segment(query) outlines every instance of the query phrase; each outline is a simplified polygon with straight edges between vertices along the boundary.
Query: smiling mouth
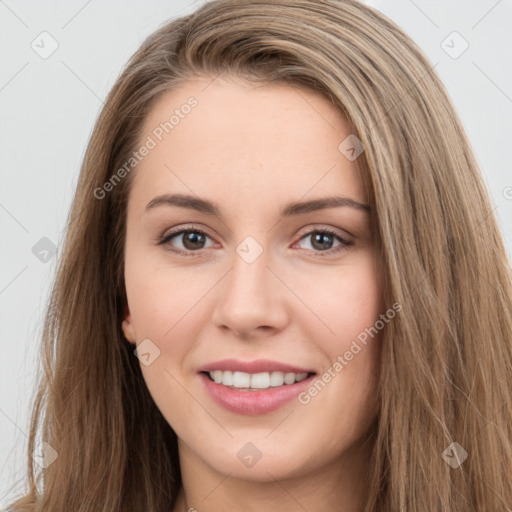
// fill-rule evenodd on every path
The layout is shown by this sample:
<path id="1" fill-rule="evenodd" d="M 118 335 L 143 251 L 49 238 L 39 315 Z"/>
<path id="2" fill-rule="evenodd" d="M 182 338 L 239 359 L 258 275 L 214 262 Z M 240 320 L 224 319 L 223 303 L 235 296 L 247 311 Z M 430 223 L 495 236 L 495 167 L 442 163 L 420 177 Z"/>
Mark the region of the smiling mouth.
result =
<path id="1" fill-rule="evenodd" d="M 300 382 L 314 375 L 314 372 L 306 372 L 300 373 L 273 371 L 273 372 L 248 373 L 239 371 L 229 371 L 215 370 L 213 371 L 205 371 L 201 372 L 210 380 L 223 386 L 241 391 L 256 391 L 274 388 L 290 386 Z"/>

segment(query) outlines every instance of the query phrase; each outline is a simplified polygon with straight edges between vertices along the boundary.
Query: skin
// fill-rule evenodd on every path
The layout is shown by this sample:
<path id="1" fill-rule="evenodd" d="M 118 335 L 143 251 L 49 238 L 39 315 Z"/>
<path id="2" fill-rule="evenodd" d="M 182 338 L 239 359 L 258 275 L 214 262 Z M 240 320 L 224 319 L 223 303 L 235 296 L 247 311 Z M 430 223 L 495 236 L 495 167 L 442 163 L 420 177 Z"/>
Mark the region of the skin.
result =
<path id="1" fill-rule="evenodd" d="M 380 332 L 305 406 L 294 399 L 275 411 L 253 417 L 228 411 L 212 401 L 197 373 L 199 366 L 230 357 L 248 361 L 264 358 L 314 369 L 321 376 L 366 328 L 373 325 L 383 311 L 379 268 L 368 212 L 348 206 L 329 208 L 280 219 L 279 211 L 286 203 L 340 195 L 366 204 L 368 199 L 355 162 L 348 160 L 337 147 L 351 133 L 349 124 L 335 107 L 316 91 L 284 84 L 250 84 L 225 76 L 214 79 L 200 76 L 161 96 L 145 120 L 141 141 L 193 95 L 199 104 L 137 165 L 128 203 L 125 255 L 125 277 L 128 306 L 122 328 L 128 341 L 137 345 L 148 338 L 161 352 L 149 366 L 141 364 L 144 379 L 156 404 L 178 437 L 183 486 L 173 512 L 195 509 L 199 512 L 272 510 L 361 511 L 364 503 L 366 475 L 372 458 L 372 445 L 362 442 L 378 412 L 376 401 L 380 358 Z M 163 193 L 183 193 L 210 200 L 220 207 L 221 217 L 165 204 L 145 212 L 146 204 Z M 162 246 L 157 239 L 180 227 L 205 231 L 208 237 L 195 249 L 179 234 Z M 235 248 L 250 235 L 264 250 L 251 264 L 240 257 Z M 247 468 L 236 454 L 249 441 L 263 454 L 256 464 Z M 333 229 L 337 235 L 319 247 L 313 243 L 316 228 Z M 333 253 L 340 245 L 339 236 L 354 243 L 338 253 Z M 191 258 L 172 252 L 171 247 L 193 253 Z"/>

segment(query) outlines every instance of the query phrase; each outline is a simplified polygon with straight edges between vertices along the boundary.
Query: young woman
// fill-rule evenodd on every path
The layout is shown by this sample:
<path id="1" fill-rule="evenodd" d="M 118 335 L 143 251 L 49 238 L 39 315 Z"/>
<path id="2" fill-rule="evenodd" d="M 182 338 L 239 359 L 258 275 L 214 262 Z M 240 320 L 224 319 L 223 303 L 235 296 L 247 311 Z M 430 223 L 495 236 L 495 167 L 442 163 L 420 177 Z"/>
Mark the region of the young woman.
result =
<path id="1" fill-rule="evenodd" d="M 34 409 L 29 448 L 29 490 L 9 508 L 16 511 L 248 511 L 435 512 L 504 511 L 512 508 L 512 296 L 509 266 L 487 193 L 465 134 L 441 83 L 422 53 L 399 28 L 376 11 L 353 0 L 215 0 L 190 15 L 168 23 L 143 42 L 110 92 L 92 135 L 80 175 L 56 282 L 46 316 L 43 349 L 45 370 Z"/>

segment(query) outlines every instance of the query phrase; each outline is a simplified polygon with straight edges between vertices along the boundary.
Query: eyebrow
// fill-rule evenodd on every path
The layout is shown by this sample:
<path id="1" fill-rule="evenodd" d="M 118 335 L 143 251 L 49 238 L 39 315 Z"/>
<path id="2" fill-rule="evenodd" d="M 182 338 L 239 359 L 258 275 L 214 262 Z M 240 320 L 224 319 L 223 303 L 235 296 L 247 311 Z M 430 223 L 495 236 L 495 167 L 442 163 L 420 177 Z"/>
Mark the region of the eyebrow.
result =
<path id="1" fill-rule="evenodd" d="M 371 206 L 348 197 L 332 196 L 306 201 L 291 202 L 284 206 L 280 212 L 280 217 L 288 217 L 336 207 L 350 207 L 367 213 L 371 211 Z M 194 210 L 209 215 L 221 217 L 220 209 L 216 204 L 202 198 L 181 194 L 164 194 L 154 198 L 146 205 L 145 212 L 161 206 L 175 206 Z"/>

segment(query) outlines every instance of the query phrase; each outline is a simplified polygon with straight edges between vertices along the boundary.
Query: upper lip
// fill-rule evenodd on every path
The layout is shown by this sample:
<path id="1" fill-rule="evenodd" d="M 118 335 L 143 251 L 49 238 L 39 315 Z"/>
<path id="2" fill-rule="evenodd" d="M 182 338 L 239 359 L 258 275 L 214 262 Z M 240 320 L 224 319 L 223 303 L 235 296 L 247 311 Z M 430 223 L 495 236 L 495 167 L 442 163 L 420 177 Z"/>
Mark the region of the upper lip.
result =
<path id="1" fill-rule="evenodd" d="M 233 359 L 226 359 L 207 364 L 199 368 L 198 372 L 209 372 L 217 370 L 226 371 L 238 371 L 248 373 L 256 373 L 280 371 L 284 373 L 315 373 L 313 370 L 276 361 L 261 359 L 250 361 L 245 361 Z"/>

